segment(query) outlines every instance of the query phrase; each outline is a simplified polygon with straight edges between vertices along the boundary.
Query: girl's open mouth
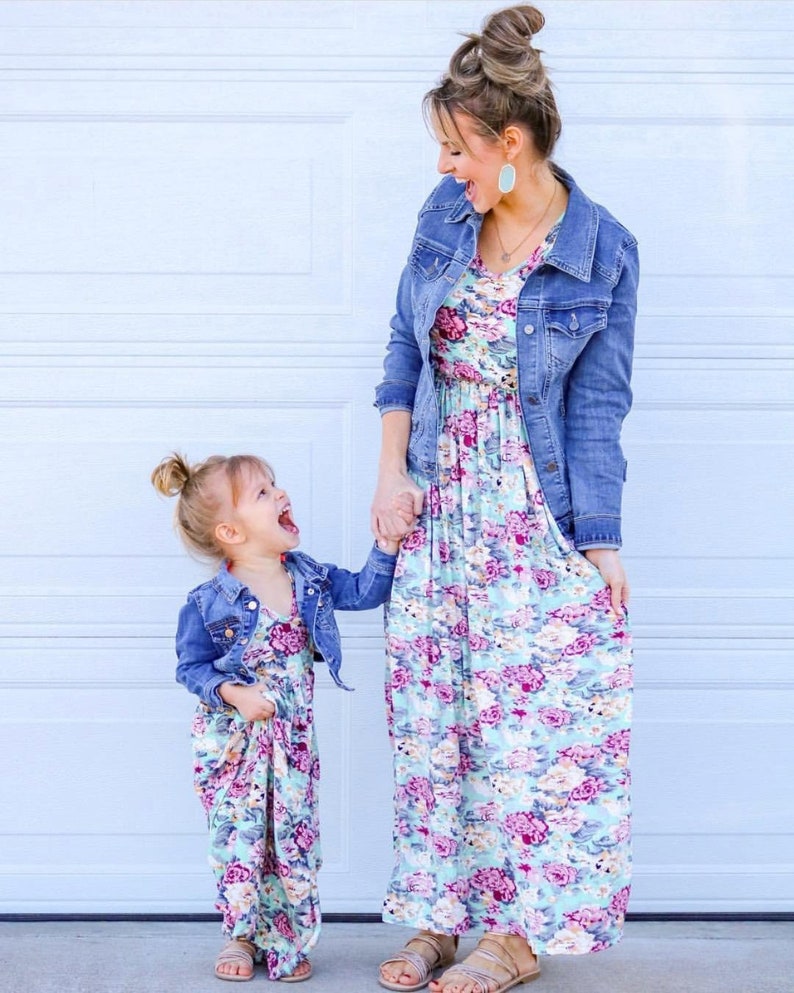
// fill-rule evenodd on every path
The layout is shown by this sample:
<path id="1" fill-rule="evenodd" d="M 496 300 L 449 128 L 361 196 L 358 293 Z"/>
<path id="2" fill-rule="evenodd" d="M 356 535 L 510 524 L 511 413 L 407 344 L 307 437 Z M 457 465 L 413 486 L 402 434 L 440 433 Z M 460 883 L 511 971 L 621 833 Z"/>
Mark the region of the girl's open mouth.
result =
<path id="1" fill-rule="evenodd" d="M 291 515 L 291 506 L 287 505 L 282 511 L 278 518 L 279 527 L 291 534 L 295 535 L 299 534 L 299 530 L 297 526 L 294 522 Z"/>

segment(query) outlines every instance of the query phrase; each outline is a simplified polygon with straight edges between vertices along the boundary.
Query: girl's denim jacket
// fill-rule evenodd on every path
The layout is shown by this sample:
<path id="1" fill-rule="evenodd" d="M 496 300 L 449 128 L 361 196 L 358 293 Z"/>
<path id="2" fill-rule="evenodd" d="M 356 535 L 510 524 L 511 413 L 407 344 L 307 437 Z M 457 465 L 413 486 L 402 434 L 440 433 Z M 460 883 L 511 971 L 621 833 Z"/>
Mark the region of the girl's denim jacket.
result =
<path id="1" fill-rule="evenodd" d="M 603 208 L 584 195 L 570 175 L 555 165 L 554 172 L 569 190 L 569 203 L 551 252 L 528 277 L 519 295 L 516 326 L 519 397 L 533 457 L 545 499 L 563 534 L 580 549 L 621 546 L 621 498 L 626 466 L 620 444 L 621 424 L 631 405 L 630 381 L 639 266 L 636 239 Z M 412 425 L 407 457 L 409 470 L 427 479 L 435 479 L 438 426 L 438 411 L 430 355 L 430 332 L 436 313 L 475 255 L 482 217 L 473 210 L 456 179 L 447 176 L 438 184 L 421 209 L 412 249 L 398 288 L 397 308 L 375 403 L 382 413 L 398 409 L 412 411 Z"/>
<path id="2" fill-rule="evenodd" d="M 225 563 L 213 578 L 190 591 L 186 603 L 180 610 L 176 640 L 177 680 L 210 707 L 220 708 L 225 705 L 217 692 L 221 683 L 254 684 L 258 677 L 243 663 L 243 655 L 256 629 L 259 616 L 259 600 L 249 589 L 232 575 Z M 340 679 L 341 639 L 333 610 L 366 610 L 383 604 L 390 596 L 396 557 L 373 547 L 362 570 L 356 574 L 331 564 L 321 564 L 301 552 L 288 552 L 284 563 L 292 576 L 298 610 L 309 631 L 315 650 L 327 664 L 331 675 L 337 685 L 350 690 Z"/>

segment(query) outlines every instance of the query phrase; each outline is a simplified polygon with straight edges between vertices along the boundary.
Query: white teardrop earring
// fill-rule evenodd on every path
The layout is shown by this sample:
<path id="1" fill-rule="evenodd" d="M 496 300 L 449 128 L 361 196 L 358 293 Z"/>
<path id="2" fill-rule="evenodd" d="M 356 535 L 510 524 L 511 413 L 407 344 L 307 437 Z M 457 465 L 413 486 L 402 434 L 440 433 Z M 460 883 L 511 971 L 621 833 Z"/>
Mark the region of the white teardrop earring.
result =
<path id="1" fill-rule="evenodd" d="M 509 163 L 505 163 L 501 168 L 498 178 L 498 188 L 501 193 L 505 194 L 509 193 L 514 189 L 516 178 L 516 172 L 514 167 Z"/>

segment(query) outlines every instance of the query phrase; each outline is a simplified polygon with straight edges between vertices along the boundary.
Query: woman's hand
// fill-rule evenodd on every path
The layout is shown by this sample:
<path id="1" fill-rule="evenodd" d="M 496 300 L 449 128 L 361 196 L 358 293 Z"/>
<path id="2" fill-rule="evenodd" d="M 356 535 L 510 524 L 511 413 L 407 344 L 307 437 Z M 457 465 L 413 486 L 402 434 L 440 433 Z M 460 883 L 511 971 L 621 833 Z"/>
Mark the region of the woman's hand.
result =
<path id="1" fill-rule="evenodd" d="M 276 709 L 274 703 L 263 694 L 267 692 L 266 683 L 247 685 L 228 683 L 222 683 L 218 689 L 218 694 L 224 702 L 235 708 L 246 721 L 255 721 L 266 720 L 273 716 Z"/>
<path id="2" fill-rule="evenodd" d="M 376 540 L 397 541 L 413 530 L 416 519 L 422 511 L 424 500 L 424 493 L 405 472 L 392 471 L 387 473 L 381 473 L 371 509 L 371 527 Z"/>
<path id="3" fill-rule="evenodd" d="M 617 549 L 599 548 L 591 548 L 583 551 L 584 556 L 597 568 L 605 583 L 610 588 L 612 608 L 617 617 L 623 616 L 623 608 L 628 606 L 630 594 L 630 590 L 625 571 Z"/>

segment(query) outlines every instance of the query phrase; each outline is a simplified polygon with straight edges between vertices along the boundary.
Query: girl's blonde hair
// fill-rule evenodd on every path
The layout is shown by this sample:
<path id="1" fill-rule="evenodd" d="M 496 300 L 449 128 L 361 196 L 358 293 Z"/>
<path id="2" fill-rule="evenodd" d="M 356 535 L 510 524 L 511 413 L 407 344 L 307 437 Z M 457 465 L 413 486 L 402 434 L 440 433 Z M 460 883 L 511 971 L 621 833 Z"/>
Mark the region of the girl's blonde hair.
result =
<path id="1" fill-rule="evenodd" d="M 437 86 L 426 94 L 423 101 L 423 111 L 428 124 L 439 123 L 446 134 L 451 132 L 462 141 L 452 115 L 460 111 L 473 119 L 476 132 L 486 138 L 497 139 L 509 124 L 524 125 L 532 136 L 537 152 L 544 160 L 550 158 L 561 131 L 561 121 L 549 78 L 540 57 L 541 51 L 531 46 L 532 39 L 546 23 L 543 14 L 532 5 L 518 5 L 494 12 L 484 20 L 480 34 L 468 34 L 465 41 L 452 55 L 448 69 Z"/>
<path id="2" fill-rule="evenodd" d="M 176 529 L 188 550 L 199 557 L 216 561 L 223 559 L 226 553 L 216 539 L 215 530 L 221 519 L 225 492 L 218 482 L 228 484 L 233 506 L 236 506 L 244 476 L 251 471 L 262 472 L 275 482 L 273 468 L 263 459 L 253 455 L 213 456 L 192 465 L 177 451 L 160 462 L 151 475 L 152 484 L 161 494 L 170 497 L 179 495 L 174 516 Z"/>

